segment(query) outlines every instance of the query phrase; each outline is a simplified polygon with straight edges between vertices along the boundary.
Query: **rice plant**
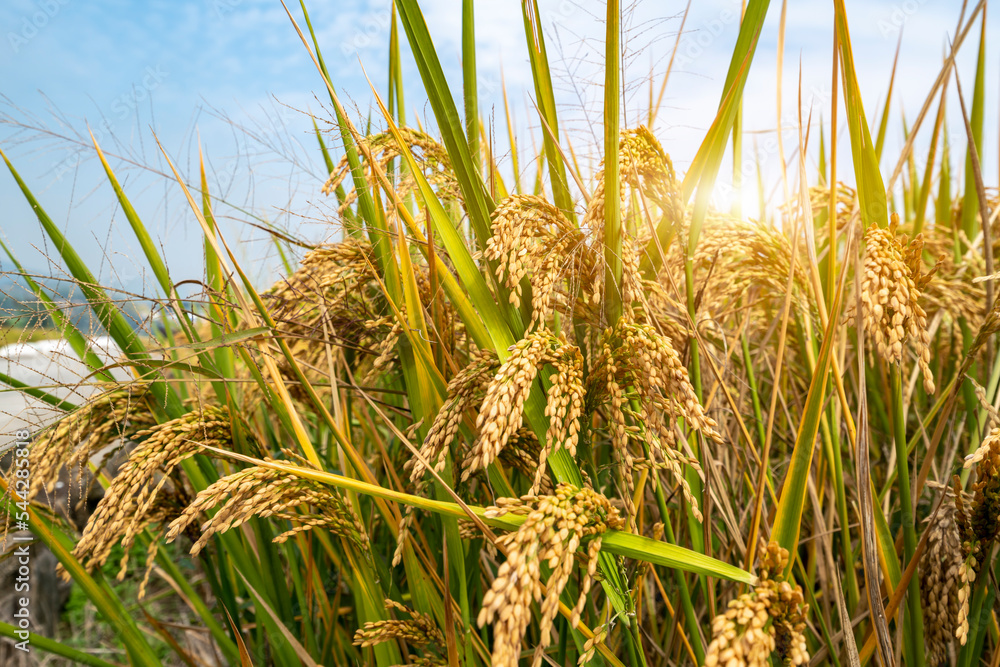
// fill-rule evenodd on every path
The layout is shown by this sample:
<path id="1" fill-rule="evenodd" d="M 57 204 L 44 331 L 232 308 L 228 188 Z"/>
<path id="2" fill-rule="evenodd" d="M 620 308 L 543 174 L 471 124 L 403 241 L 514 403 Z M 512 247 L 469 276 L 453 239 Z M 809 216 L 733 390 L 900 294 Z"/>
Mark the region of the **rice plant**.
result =
<path id="1" fill-rule="evenodd" d="M 0 381 L 64 412 L 59 420 L 16 449 L 5 481 L 9 528 L 27 527 L 113 631 L 112 653 L 98 655 L 33 632 L 30 646 L 80 664 L 403 665 L 866 665 L 998 664 L 995 563 L 1000 525 L 1000 302 L 994 291 L 1000 197 L 982 179 L 986 2 L 964 8 L 951 48 L 895 164 L 881 155 L 889 103 L 873 140 L 859 89 L 844 1 L 834 0 L 835 70 L 847 118 L 834 94 L 826 125 L 800 118 L 797 162 L 784 173 L 788 201 L 756 218 L 710 205 L 727 150 L 742 151 L 741 100 L 769 2 L 747 1 L 717 113 L 684 174 L 647 125 L 621 126 L 621 6 L 607 1 L 601 156 L 588 170 L 561 127 L 537 0 L 521 2 L 540 130 L 532 148 L 487 133 L 477 108 L 473 1 L 463 2 L 463 90 L 451 89 L 417 0 L 394 0 L 388 92 L 371 88 L 377 118 L 359 119 L 342 104 L 304 3 L 287 14 L 330 99 L 330 117 L 314 119 L 339 241 L 308 247 L 297 266 L 265 289 L 251 281 L 217 223 L 204 165 L 192 180 L 160 148 L 203 239 L 206 262 L 202 303 L 181 299 L 163 258 L 96 139 L 92 146 L 161 290 L 158 304 L 173 317 L 161 336 L 133 328 L 2 152 L 3 160 L 121 358 L 109 367 L 41 284 L 26 278 L 37 306 L 89 367 L 101 390 L 85 403 L 2 374 Z M 976 41 L 981 57 L 959 114 L 968 133 L 965 170 L 953 175 L 945 127 L 945 90 L 960 82 L 953 56 Z M 82 527 L 49 509 L 45 500 L 67 469 L 104 494 Z M 430 117 L 405 123 L 400 52 L 409 47 L 428 95 Z M 138 597 L 173 597 L 192 623 L 139 612 L 108 578 L 138 580 Z M 931 138 L 922 174 L 912 150 L 917 135 Z M 844 183 L 836 158 L 848 147 L 855 181 Z M 806 164 L 809 142 L 821 143 L 819 166 Z M 0 634 L 23 643 L 18 626 L 2 623 Z M 292 257 L 290 239 L 276 236 L 277 246 Z M 497 160 L 509 154 L 514 174 Z"/>

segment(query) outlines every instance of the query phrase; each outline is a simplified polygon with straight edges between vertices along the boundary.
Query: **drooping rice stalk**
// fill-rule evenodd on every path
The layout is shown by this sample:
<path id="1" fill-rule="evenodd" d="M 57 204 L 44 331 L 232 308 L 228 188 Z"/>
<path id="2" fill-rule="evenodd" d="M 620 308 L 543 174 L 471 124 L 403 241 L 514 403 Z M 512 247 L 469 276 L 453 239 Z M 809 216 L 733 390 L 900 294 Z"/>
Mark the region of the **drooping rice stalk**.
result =
<path id="1" fill-rule="evenodd" d="M 190 179 L 159 145 L 205 241 L 204 303 L 183 300 L 139 212 L 96 142 L 102 169 L 178 326 L 161 335 L 133 330 L 4 155 L 16 183 L 137 380 L 116 383 L 38 277 L 26 288 L 102 383 L 97 395 L 36 436 L 24 453 L 32 474 L 23 506 L 9 505 L 14 529 L 21 514 L 113 629 L 110 663 L 157 664 L 159 652 L 195 664 L 180 629 L 200 624 L 220 664 L 518 665 L 525 664 L 685 665 L 854 664 L 900 657 L 906 665 L 996 662 L 992 615 L 998 534 L 1000 315 L 989 267 L 998 247 L 997 196 L 974 165 L 996 156 L 983 144 L 985 24 L 983 3 L 966 9 L 955 32 L 954 50 L 980 20 L 979 56 L 971 92 L 965 171 L 952 170 L 945 101 L 956 65 L 950 52 L 919 116 L 903 125 L 905 144 L 888 179 L 880 168 L 893 136 L 901 79 L 892 76 L 873 140 L 860 91 L 870 74 L 856 64 L 845 2 L 834 2 L 831 126 L 820 127 L 800 108 L 797 169 L 780 150 L 783 201 L 755 219 L 739 207 L 712 208 L 711 198 L 730 141 L 738 189 L 750 131 L 742 96 L 761 36 L 773 31 L 766 0 L 747 2 L 719 100 L 697 154 L 672 156 L 652 120 L 669 118 L 650 82 L 649 126 L 632 126 L 626 10 L 617 1 L 601 6 L 603 126 L 593 147 L 577 142 L 559 104 L 548 11 L 533 0 L 521 2 L 533 97 L 527 131 L 505 97 L 507 139 L 499 141 L 481 110 L 483 59 L 476 59 L 476 3 L 462 2 L 462 77 L 454 78 L 418 0 L 395 0 L 390 11 L 387 91 L 372 90 L 374 116 L 360 120 L 346 109 L 308 12 L 290 16 L 333 104 L 332 118 L 311 118 L 318 142 L 318 196 L 329 196 L 331 233 L 322 244 L 277 234 L 286 273 L 259 287 L 239 261 L 204 166 Z M 60 475 L 85 468 L 107 488 L 81 534 L 41 504 L 58 494 Z M 404 91 L 407 46 L 427 95 L 426 116 L 404 112 Z M 151 616 L 134 619 L 108 576 L 136 582 Z M 57 408 L 74 408 L 47 387 L 17 387 Z M 839 159 L 849 147 L 855 177 L 847 184 Z M 914 141 L 930 135 L 925 165 L 914 156 Z M 74 648 L 50 639 L 42 648 L 72 656 Z"/>

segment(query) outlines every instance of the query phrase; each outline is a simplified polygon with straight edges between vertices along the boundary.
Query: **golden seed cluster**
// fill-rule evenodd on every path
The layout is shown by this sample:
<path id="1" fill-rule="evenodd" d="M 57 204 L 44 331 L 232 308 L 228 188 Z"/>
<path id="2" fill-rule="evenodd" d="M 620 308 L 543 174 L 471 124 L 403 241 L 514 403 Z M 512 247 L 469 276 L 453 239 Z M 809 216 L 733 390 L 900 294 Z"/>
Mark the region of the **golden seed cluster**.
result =
<path id="1" fill-rule="evenodd" d="M 222 507 L 201 526 L 201 535 L 191 548 L 191 554 L 196 555 L 205 547 L 214 535 L 237 527 L 254 517 L 286 519 L 298 525 L 274 538 L 274 543 L 280 543 L 299 533 L 321 527 L 352 541 L 360 548 L 367 548 L 368 538 L 363 525 L 346 502 L 330 487 L 291 473 L 267 467 L 259 466 L 245 469 L 217 480 L 198 494 L 193 502 L 168 526 L 167 541 L 173 540 L 207 512 L 222 503 Z"/>
<path id="2" fill-rule="evenodd" d="M 893 224 L 887 229 L 871 225 L 865 233 L 866 248 L 861 293 L 863 324 L 866 332 L 874 341 L 879 355 L 888 363 L 901 363 L 903 344 L 908 341 L 912 344 L 923 376 L 925 389 L 929 394 L 934 392 L 933 376 L 929 367 L 930 355 L 930 339 L 927 329 L 926 314 L 918 302 L 922 288 L 931 276 L 921 276 L 920 264 L 923 245 L 920 235 L 904 246 L 905 240 L 896 237 L 897 216 L 893 213 Z"/>
<path id="3" fill-rule="evenodd" d="M 274 285 L 263 295 L 279 332 L 288 342 L 293 354 L 309 379 L 319 385 L 328 384 L 331 353 L 338 356 L 341 349 L 353 351 L 352 372 L 366 384 L 395 369 L 398 360 L 397 345 L 403 326 L 398 317 L 386 303 L 376 269 L 377 259 L 370 243 L 365 240 L 349 238 L 341 242 L 317 247 L 306 254 L 299 269 Z M 276 360 L 280 370 L 289 380 L 288 387 L 293 396 L 301 400 L 309 400 L 285 358 L 280 354 Z M 416 266 L 414 273 L 421 300 L 425 303 L 431 302 L 431 285 L 426 267 Z M 441 316 L 448 322 L 455 320 L 451 307 L 446 300 L 441 305 Z M 449 327 L 449 334 L 461 343 L 465 331 L 461 326 Z"/>
<path id="4" fill-rule="evenodd" d="M 735 217 L 725 213 L 709 211 L 706 216 L 693 259 L 695 278 L 702 294 L 701 306 L 706 312 L 717 316 L 738 303 L 746 304 L 748 290 L 754 288 L 756 298 L 767 300 L 782 300 L 787 289 L 789 274 L 792 274 L 793 305 L 804 313 L 811 314 L 817 310 L 801 254 L 792 268 L 792 248 L 787 236 L 770 224 Z M 669 275 L 683 275 L 687 251 L 686 244 L 673 244 L 668 256 L 670 273 L 662 272 L 661 279 L 666 280 Z M 750 323 L 762 328 L 770 326 L 767 309 L 756 309 L 751 310 L 766 321 Z M 690 214 L 686 214 L 676 234 L 686 239 L 690 228 Z"/>
<path id="5" fill-rule="evenodd" d="M 434 188 L 440 198 L 461 202 L 461 189 L 455 176 L 447 150 L 427 133 L 403 126 L 399 131 L 406 145 L 429 184 Z M 403 154 L 393 134 L 388 131 L 360 138 L 360 142 L 372 155 L 383 172 L 388 173 L 389 162 Z M 327 195 L 334 194 L 350 174 L 350 165 L 345 154 L 320 191 Z M 417 189 L 416 181 L 407 169 L 402 180 L 394 187 L 401 198 Z M 352 188 L 345 196 L 339 208 L 341 214 L 357 200 L 357 192 Z M 369 184 L 376 182 L 373 165 L 363 162 Z"/>
<path id="6" fill-rule="evenodd" d="M 772 653 L 784 665 L 802 665 L 808 663 L 809 657 L 804 634 L 807 606 L 804 602 L 801 588 L 786 581 L 783 574 L 788 562 L 788 552 L 773 542 L 761 548 L 760 561 L 760 579 L 753 591 L 746 593 L 731 601 L 726 611 L 715 617 L 712 624 L 713 638 L 706 652 L 705 667 L 768 667 Z"/>
<path id="7" fill-rule="evenodd" d="M 163 521 L 171 512 L 164 511 L 172 506 L 175 517 L 187 499 L 183 487 L 171 478 L 171 472 L 185 460 L 198 453 L 204 445 L 225 449 L 233 445 L 229 410 L 216 406 L 207 406 L 138 433 L 134 436 L 141 441 L 113 480 L 89 521 L 73 553 L 90 571 L 105 563 L 114 545 L 120 541 L 126 555 L 122 558 L 119 579 L 125 575 L 130 549 L 139 533 L 149 524 Z M 163 495 L 178 497 L 173 503 Z"/>
<path id="8" fill-rule="evenodd" d="M 548 359 L 555 368 L 555 372 L 549 376 L 550 384 L 546 397 L 545 415 L 549 420 L 549 427 L 545 436 L 546 444 L 541 449 L 536 472 L 530 493 L 538 493 L 546 470 L 546 463 L 549 454 L 559 448 L 565 449 L 571 456 L 575 456 L 581 428 L 581 417 L 584 407 L 585 392 L 583 374 L 583 357 L 578 347 L 560 342 L 559 346 L 551 351 Z"/>
<path id="9" fill-rule="evenodd" d="M 683 217 L 684 206 L 671 162 L 659 142 L 645 126 L 623 131 L 619 139 L 619 170 L 621 185 L 619 194 L 621 210 L 625 211 L 630 187 L 641 193 L 643 197 L 656 203 L 666 215 L 675 220 Z M 581 228 L 589 230 L 594 240 L 594 264 L 597 269 L 591 294 L 592 301 L 597 304 L 603 292 L 604 264 L 603 240 L 606 198 L 603 163 L 596 175 L 596 185 L 581 224 Z M 643 295 L 643 281 L 639 271 L 639 239 L 625 232 L 622 239 L 622 301 L 628 307 Z"/>
<path id="10" fill-rule="evenodd" d="M 527 516 L 525 522 L 514 532 L 500 538 L 499 545 L 507 551 L 507 559 L 500 567 L 490 589 L 484 597 L 478 620 L 480 627 L 491 622 L 494 629 L 492 663 L 495 667 L 516 667 L 526 629 L 532 620 L 531 607 L 533 602 L 541 602 L 540 638 L 532 663 L 533 667 L 540 666 L 545 647 L 550 643 L 553 623 L 558 612 L 559 598 L 572 573 L 575 553 L 585 539 L 592 538 L 587 547 L 587 571 L 581 583 L 580 596 L 572 612 L 571 627 L 577 626 L 596 572 L 602 534 L 609 529 L 621 529 L 624 523 L 608 499 L 590 489 L 580 489 L 568 484 L 559 484 L 553 496 L 524 496 L 520 499 L 499 499 L 497 506 L 487 509 L 487 517 L 497 517 L 509 512 Z M 541 563 L 546 563 L 552 572 L 546 588 L 542 589 Z"/>
<path id="11" fill-rule="evenodd" d="M 507 445 L 501 452 L 498 458 L 505 465 L 517 470 L 528 479 L 536 480 L 537 489 L 534 485 L 531 492 L 548 495 L 554 492 L 554 485 L 545 465 L 548 454 L 542 447 L 534 431 L 528 427 L 522 427 L 509 439 Z"/>
<path id="12" fill-rule="evenodd" d="M 34 442 L 29 453 L 29 461 L 33 475 L 28 499 L 34 499 L 41 490 L 51 494 L 59 477 L 59 471 L 63 466 L 79 469 L 84 468 L 97 453 L 117 440 L 123 441 L 132 437 L 135 432 L 156 423 L 146 401 L 148 385 L 140 383 L 123 387 L 116 385 L 101 393 L 78 410 L 67 415 L 43 432 Z M 96 466 L 100 469 L 111 455 L 110 453 Z"/>
<path id="13" fill-rule="evenodd" d="M 631 501 L 634 485 L 632 477 L 634 468 L 644 466 L 669 470 L 694 510 L 696 516 L 700 516 L 697 503 L 684 476 L 682 464 L 697 466 L 697 462 L 678 453 L 676 431 L 680 419 L 713 440 L 722 441 L 716 430 L 717 423 L 706 414 L 697 397 L 685 367 L 669 338 L 660 334 L 650 325 L 632 323 L 623 318 L 616 326 L 605 331 L 602 344 L 602 353 L 595 363 L 595 370 L 591 377 L 591 391 L 607 403 L 613 452 L 625 490 L 623 494 L 629 517 L 636 515 Z M 629 450 L 633 440 L 643 447 L 643 456 L 635 457 Z"/>
<path id="14" fill-rule="evenodd" d="M 552 300 L 562 275 L 586 282 L 593 272 L 593 263 L 589 261 L 583 235 L 577 227 L 571 224 L 560 210 L 540 197 L 532 195 L 513 195 L 499 203 L 492 216 L 492 234 L 482 255 L 496 264 L 497 279 L 510 291 L 509 299 L 512 304 L 520 306 L 522 294 L 522 279 L 529 274 L 532 293 L 532 318 L 529 324 L 529 330 L 546 321 L 552 311 Z"/>
<path id="15" fill-rule="evenodd" d="M 470 363 L 448 383 L 447 398 L 439 410 L 419 450 L 423 459 L 429 463 L 439 473 L 444 470 L 450 446 L 458 432 L 465 413 L 481 400 L 499 364 L 496 354 L 490 350 L 483 350 L 474 355 Z M 404 470 L 408 472 L 416 494 L 422 494 L 426 486 L 426 470 L 419 458 L 413 457 L 404 463 Z M 396 549 L 393 560 L 393 566 L 399 565 L 413 519 L 413 508 L 408 506 L 399 526 Z"/>
<path id="16" fill-rule="evenodd" d="M 924 615 L 925 639 L 929 663 L 934 666 L 948 663 L 949 651 L 958 630 L 957 624 L 963 621 L 960 612 L 961 604 L 959 593 L 964 586 L 961 573 L 963 562 L 960 537 L 956 520 L 956 507 L 952 494 L 947 494 L 939 509 L 927 527 L 928 535 L 927 546 L 920 563 L 921 597 Z"/>
<path id="17" fill-rule="evenodd" d="M 410 616 L 410 620 L 399 620 L 395 619 L 371 622 L 366 622 L 363 628 L 356 630 L 353 642 L 354 646 L 367 647 L 393 640 L 403 640 L 409 645 L 420 647 L 430 654 L 422 656 L 409 655 L 410 664 L 424 667 L 441 666 L 449 664 L 442 656 L 446 655 L 445 638 L 435 622 L 430 616 L 408 608 L 401 604 L 390 599 L 385 599 L 385 609 L 392 609 Z"/>
<path id="18" fill-rule="evenodd" d="M 965 461 L 965 468 L 975 466 L 976 480 L 971 489 L 972 500 L 967 502 L 961 493 L 960 484 L 956 476 L 954 491 L 957 523 L 962 545 L 962 564 L 960 568 L 961 587 L 959 591 L 959 616 L 956 626 L 956 636 L 964 646 L 968 632 L 969 599 L 971 595 L 972 585 L 981 574 L 1000 532 L 1000 429 L 994 428 L 984 439 L 982 445 Z"/>
<path id="19" fill-rule="evenodd" d="M 577 661 L 578 667 L 583 667 L 589 664 L 596 652 L 597 646 L 602 643 L 607 639 L 608 631 L 608 624 L 605 623 L 595 628 L 593 637 L 587 639 L 584 644 L 583 649 Z"/>
<path id="20" fill-rule="evenodd" d="M 530 334 L 510 348 L 510 356 L 504 361 L 487 389 L 476 421 L 477 438 L 462 462 L 462 481 L 466 481 L 472 473 L 485 468 L 496 458 L 511 436 L 521 427 L 524 404 L 537 375 L 540 363 L 545 359 L 550 343 L 551 335 L 548 331 L 542 330 Z"/>
<path id="21" fill-rule="evenodd" d="M 963 548 L 968 550 L 968 554 L 962 561 L 959 571 L 959 581 L 960 585 L 957 592 L 958 606 L 958 611 L 954 625 L 955 637 L 963 647 L 967 643 L 969 628 L 969 609 L 972 587 L 976 579 L 980 549 L 978 542 L 963 543 Z"/>
<path id="22" fill-rule="evenodd" d="M 836 184 L 835 193 L 835 212 L 838 229 L 846 229 L 856 214 L 857 194 L 855 189 L 841 181 Z M 825 184 L 811 187 L 809 191 L 809 200 L 814 218 L 825 213 L 830 204 L 830 186 Z"/>
<path id="23" fill-rule="evenodd" d="M 467 480 L 471 474 L 488 466 L 506 446 L 508 441 L 522 426 L 524 404 L 540 368 L 547 364 L 554 364 L 557 371 L 548 395 L 549 401 L 545 413 L 552 418 L 539 469 L 548 455 L 557 446 L 565 447 L 574 453 L 580 429 L 579 420 L 583 406 L 582 357 L 577 347 L 568 344 L 563 336 L 556 336 L 546 329 L 540 329 L 531 333 L 510 348 L 510 355 L 500 367 L 487 389 L 476 422 L 477 438 L 462 462 L 462 481 Z M 534 486 L 540 485 L 543 472 L 536 474 Z"/>

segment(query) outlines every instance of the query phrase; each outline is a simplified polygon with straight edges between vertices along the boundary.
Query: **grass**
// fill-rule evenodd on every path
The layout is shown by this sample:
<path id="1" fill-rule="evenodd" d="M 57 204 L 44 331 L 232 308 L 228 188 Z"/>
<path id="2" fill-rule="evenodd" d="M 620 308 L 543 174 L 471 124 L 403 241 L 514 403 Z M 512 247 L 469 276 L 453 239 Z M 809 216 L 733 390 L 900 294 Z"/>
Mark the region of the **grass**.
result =
<path id="1" fill-rule="evenodd" d="M 784 207 L 756 219 L 710 206 L 727 150 L 743 151 L 742 96 L 770 3 L 748 1 L 714 119 L 683 175 L 648 127 L 622 125 L 621 7 L 607 2 L 601 159 L 585 171 L 559 117 L 538 3 L 521 3 L 540 126 L 532 141 L 497 141 L 479 119 L 473 1 L 462 3 L 463 90 L 451 88 L 417 0 L 396 0 L 390 29 L 388 91 L 372 90 L 375 118 L 355 118 L 341 102 L 304 3 L 287 14 L 330 99 L 333 118 L 312 120 L 342 238 L 307 250 L 286 276 L 264 291 L 249 278 L 220 227 L 204 166 L 187 178 L 157 142 L 203 239 L 205 292 L 200 303 L 180 299 L 165 261 L 96 139 L 93 148 L 173 318 L 161 336 L 134 331 L 4 153 L 5 163 L 103 327 L 119 346 L 135 380 L 116 383 L 94 355 L 84 359 L 107 384 L 86 406 L 72 406 L 37 387 L 17 387 L 67 413 L 31 443 L 28 521 L 77 585 L 70 618 L 96 610 L 119 643 L 116 659 L 139 665 L 197 664 L 179 629 L 200 625 L 220 664 L 622 665 L 903 664 L 915 666 L 999 661 L 993 568 L 1000 525 L 1000 358 L 995 343 L 1000 317 L 991 282 L 1000 197 L 982 181 L 985 58 L 980 56 L 961 110 L 970 145 L 965 171 L 952 171 L 944 108 L 953 65 L 943 65 L 892 172 L 882 171 L 888 104 L 873 142 L 858 81 L 845 3 L 834 3 L 835 94 L 824 125 L 800 116 L 796 163 L 783 163 Z M 90 465 L 107 492 L 81 534 L 44 512 L 38 491 L 65 466 Z M 401 52 L 408 47 L 428 95 L 428 118 L 405 119 Z M 83 355 L 85 337 L 37 285 L 27 284 L 62 335 Z M 964 14 L 952 48 L 969 48 L 986 16 L 981 3 Z M 122 468 L 104 472 L 101 451 L 132 442 Z M 911 139 L 928 136 L 930 160 L 918 168 Z M 274 236 L 283 257 L 297 257 L 294 238 Z M 157 603 L 144 614 L 125 600 L 144 594 Z M 69 655 L 80 643 L 53 641 L 39 647 Z M 176 562 L 187 551 L 199 585 Z M 496 161 L 501 154 L 525 172 L 512 174 Z M 816 141 L 822 145 L 817 166 L 806 163 Z M 15 474 L 3 486 L 21 501 Z M 138 588 L 110 585 L 117 572 Z M 651 102 L 667 81 L 649 81 Z M 857 178 L 841 183 L 846 158 Z"/>
<path id="2" fill-rule="evenodd" d="M 0 347 L 20 343 L 34 342 L 59 338 L 59 332 L 54 329 L 45 328 L 34 326 L 15 325 L 0 325 Z"/>

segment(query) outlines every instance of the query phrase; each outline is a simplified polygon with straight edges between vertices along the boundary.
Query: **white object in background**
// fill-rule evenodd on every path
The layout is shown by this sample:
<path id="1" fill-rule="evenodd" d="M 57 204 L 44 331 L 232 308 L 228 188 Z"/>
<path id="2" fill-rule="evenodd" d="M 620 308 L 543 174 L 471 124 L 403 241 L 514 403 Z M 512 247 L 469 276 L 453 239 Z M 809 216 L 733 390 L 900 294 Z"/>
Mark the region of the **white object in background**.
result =
<path id="1" fill-rule="evenodd" d="M 0 372 L 29 386 L 41 388 L 52 395 L 76 405 L 81 405 L 98 390 L 98 381 L 65 340 L 59 339 L 11 344 L 0 349 Z M 14 440 L 14 433 L 22 428 L 33 435 L 64 413 L 39 399 L 27 395 L 0 382 L 0 450 Z M 122 354 L 112 339 L 103 336 L 90 339 L 91 350 L 105 363 L 114 363 Z M 118 367 L 110 371 L 117 380 L 127 381 L 130 377 L 125 368 Z"/>

